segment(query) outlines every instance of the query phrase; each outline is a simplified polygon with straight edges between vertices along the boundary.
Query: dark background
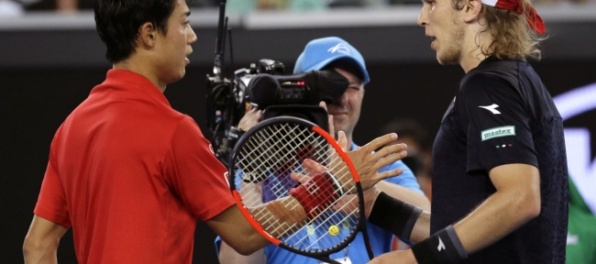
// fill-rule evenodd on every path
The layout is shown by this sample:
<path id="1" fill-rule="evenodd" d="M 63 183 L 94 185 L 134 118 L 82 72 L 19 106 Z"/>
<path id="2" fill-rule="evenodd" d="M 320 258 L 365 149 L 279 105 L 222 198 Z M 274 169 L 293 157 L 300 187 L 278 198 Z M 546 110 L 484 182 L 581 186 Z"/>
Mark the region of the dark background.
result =
<path id="1" fill-rule="evenodd" d="M 0 210 L 3 214 L 0 221 L 0 263 L 22 263 L 21 245 L 32 217 L 32 213 L 46 166 L 50 141 L 57 128 L 74 107 L 84 100 L 92 87 L 102 81 L 109 66 L 103 58 L 104 49 L 93 29 L 92 19 L 89 13 L 74 17 L 59 17 L 44 15 L 8 22 L 0 19 Z M 345 22 L 331 25 L 322 20 L 317 27 L 301 26 L 302 15 L 286 15 L 285 24 L 267 22 L 280 16 L 263 14 L 244 17 L 232 17 L 234 56 L 234 66 L 230 65 L 230 52 L 226 49 L 226 72 L 244 67 L 264 57 L 282 61 L 290 73 L 295 58 L 309 39 L 330 35 L 342 36 L 360 50 L 366 59 L 372 81 L 367 87 L 361 119 L 355 134 L 356 142 L 363 144 L 375 137 L 386 122 L 396 118 L 409 118 L 420 121 L 433 137 L 444 111 L 452 97 L 464 72 L 457 66 L 438 66 L 434 59 L 434 53 L 429 47 L 430 41 L 424 37 L 422 29 L 410 22 L 404 23 L 390 19 L 384 22 L 368 22 L 362 14 L 350 11 L 327 14 Z M 553 96 L 575 88 L 596 82 L 596 18 L 565 19 L 558 11 L 546 10 L 544 17 L 552 37 L 544 43 L 544 58 L 542 62 L 532 62 Z M 184 79 L 169 86 L 165 93 L 174 108 L 192 116 L 206 131 L 205 116 L 206 75 L 212 68 L 216 20 L 216 12 L 194 11 L 191 20 L 199 38 Z M 213 245 L 214 233 L 199 221 L 196 234 L 195 263 L 217 263 Z M 59 255 L 60 263 L 75 263 L 70 231 L 62 240 Z M 596 132 L 595 113 L 591 112 L 566 121 L 566 126 L 586 127 Z M 393 11 L 396 17 L 416 18 L 416 11 L 393 10 L 370 13 L 366 17 L 382 17 Z M 31 26 L 30 21 L 41 21 Z"/>

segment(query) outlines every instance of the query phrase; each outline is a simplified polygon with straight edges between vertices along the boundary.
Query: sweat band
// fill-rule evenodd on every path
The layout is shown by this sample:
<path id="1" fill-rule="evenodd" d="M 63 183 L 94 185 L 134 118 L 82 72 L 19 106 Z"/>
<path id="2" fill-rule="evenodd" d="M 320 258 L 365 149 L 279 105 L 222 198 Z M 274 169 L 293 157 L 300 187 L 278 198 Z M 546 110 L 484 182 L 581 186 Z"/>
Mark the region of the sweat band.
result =
<path id="1" fill-rule="evenodd" d="M 452 225 L 451 225 L 440 231 L 428 238 L 416 244 L 411 248 L 416 259 L 419 264 L 439 264 L 458 263 L 468 257 L 464 249 Z"/>
<path id="2" fill-rule="evenodd" d="M 394 198 L 383 192 L 381 192 L 377 198 L 374 204 L 368 219 L 369 222 L 378 226 L 392 233 L 402 240 L 409 241 L 411 233 L 418 218 L 422 212 L 421 208 L 406 203 Z"/>
<path id="3" fill-rule="evenodd" d="M 290 190 L 290 195 L 296 198 L 306 212 L 309 219 L 316 217 L 322 210 L 321 208 L 326 208 L 333 202 L 339 198 L 342 194 L 342 189 L 335 178 L 330 173 L 322 173 L 314 176 L 308 181 Z"/>

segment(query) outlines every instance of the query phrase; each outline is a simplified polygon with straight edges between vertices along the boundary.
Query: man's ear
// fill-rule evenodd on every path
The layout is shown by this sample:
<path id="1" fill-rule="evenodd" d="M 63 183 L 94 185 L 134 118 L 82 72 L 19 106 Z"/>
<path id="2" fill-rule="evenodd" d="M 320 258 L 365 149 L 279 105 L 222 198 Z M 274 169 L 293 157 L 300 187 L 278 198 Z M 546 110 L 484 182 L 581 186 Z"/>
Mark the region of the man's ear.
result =
<path id="1" fill-rule="evenodd" d="M 142 24 L 139 30 L 139 34 L 138 38 L 141 45 L 152 47 L 154 45 L 156 36 L 157 36 L 157 30 L 155 26 L 151 23 L 149 22 L 144 22 L 146 23 Z"/>
<path id="2" fill-rule="evenodd" d="M 470 23 L 476 21 L 480 19 L 480 15 L 484 7 L 484 6 L 481 1 L 482 0 L 465 0 L 466 5 L 465 3 L 463 18 L 465 23 Z"/>

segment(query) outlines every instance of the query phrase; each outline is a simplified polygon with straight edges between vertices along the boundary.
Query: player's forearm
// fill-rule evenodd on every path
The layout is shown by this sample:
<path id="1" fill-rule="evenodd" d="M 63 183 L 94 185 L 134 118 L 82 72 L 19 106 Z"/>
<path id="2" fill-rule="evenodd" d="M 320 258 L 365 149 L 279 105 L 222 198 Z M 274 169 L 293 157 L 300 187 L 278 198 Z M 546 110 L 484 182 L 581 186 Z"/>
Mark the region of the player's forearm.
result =
<path id="1" fill-rule="evenodd" d="M 393 197 L 399 200 L 415 206 L 419 207 L 425 211 L 430 212 L 430 202 L 426 196 L 422 193 L 412 190 L 402 186 L 385 181 L 381 181 L 376 185 L 379 189 L 379 190 L 384 192 Z"/>
<path id="2" fill-rule="evenodd" d="M 540 176 L 537 168 L 533 166 L 525 164 L 508 164 L 493 168 L 489 173 L 491 181 L 495 187 L 496 192 L 489 197 L 467 216 L 454 226 L 465 250 L 469 253 L 475 252 L 489 245 L 502 238 L 540 214 L 541 207 Z"/>
<path id="3" fill-rule="evenodd" d="M 484 248 L 492 244 L 537 216 L 540 213 L 535 208 L 540 205 L 530 205 L 536 203 L 531 195 L 523 191 L 513 192 L 501 193 L 497 192 L 491 196 L 471 213 L 461 221 L 454 225 L 456 231 L 467 253 L 472 253 Z"/>
<path id="4" fill-rule="evenodd" d="M 366 212 L 369 222 L 378 226 L 392 233 L 402 240 L 408 240 L 414 242 L 418 242 L 429 237 L 430 223 L 430 212 L 422 210 L 422 209 L 394 198 L 383 192 L 378 191 L 374 194 L 368 194 L 369 198 L 365 198 L 366 206 L 371 209 Z"/>
<path id="5" fill-rule="evenodd" d="M 264 230 L 268 233 L 275 237 L 282 237 L 287 233 L 293 233 L 303 226 L 307 217 L 307 213 L 300 202 L 294 196 L 290 196 L 272 201 L 253 209 L 252 215 L 257 218 L 257 222 L 261 223 Z"/>
<path id="6" fill-rule="evenodd" d="M 45 240 L 41 241 L 32 241 L 34 240 L 26 237 L 23 247 L 24 263 L 28 264 L 45 263 L 51 264 L 53 263 L 57 263 L 57 254 L 58 242 L 56 241 Z"/>
<path id="7" fill-rule="evenodd" d="M 425 263 L 458 263 L 471 254 L 487 247 L 509 234 L 540 214 L 541 203 L 540 176 L 537 167 L 525 164 L 506 164 L 490 169 L 489 176 L 496 191 L 460 221 L 435 232 L 429 238 L 415 244 L 411 249 L 418 262 Z"/>
<path id="8" fill-rule="evenodd" d="M 61 238 L 66 232 L 68 228 L 57 224 L 35 214 L 23 244 L 23 252 L 25 263 L 57 263 L 57 251 Z"/>
<path id="9" fill-rule="evenodd" d="M 226 232 L 215 232 L 220 236 L 222 240 L 220 252 L 220 257 L 226 252 L 235 252 L 237 257 L 244 256 L 248 256 L 261 249 L 270 243 L 266 238 L 255 229 L 247 222 L 245 222 L 235 226 L 229 226 Z M 220 262 L 223 263 L 235 263 L 233 262 Z"/>
<path id="10" fill-rule="evenodd" d="M 222 240 L 221 245 L 219 252 L 218 259 L 220 263 L 224 263 L 247 264 L 257 264 L 261 263 L 262 264 L 266 263 L 266 259 L 263 250 L 258 250 L 249 255 L 242 255 L 237 252 L 223 241 Z"/>
<path id="11" fill-rule="evenodd" d="M 219 235 L 224 242 L 234 250 L 240 254 L 244 255 L 248 255 L 254 252 L 268 244 L 268 241 L 260 234 L 255 230 L 242 214 L 239 208 L 234 205 L 223 211 L 221 213 L 206 221 L 206 223 L 215 233 Z"/>
<path id="12" fill-rule="evenodd" d="M 423 211 L 418 218 L 414 226 L 410 235 L 409 241 L 416 243 L 422 241 L 430 236 L 430 224 L 431 212 L 427 211 Z"/>
<path id="13" fill-rule="evenodd" d="M 411 241 L 415 243 L 423 240 L 429 237 L 430 233 L 430 218 L 431 214 L 430 210 L 430 202 L 427 197 L 423 194 L 398 185 L 385 182 L 379 182 L 377 185 L 380 190 L 397 199 L 411 205 L 421 208 L 422 212 L 417 219 L 409 237 L 400 239 Z"/>
<path id="14" fill-rule="evenodd" d="M 497 192 L 492 195 L 463 219 L 455 224 L 438 231 L 428 238 L 415 244 L 411 249 L 419 263 L 433 263 L 437 262 L 444 263 L 458 263 L 464 259 L 470 254 L 489 246 L 538 215 L 540 210 L 540 197 L 533 191 L 521 185 L 517 186 L 501 180 L 499 184 L 495 184 Z"/>

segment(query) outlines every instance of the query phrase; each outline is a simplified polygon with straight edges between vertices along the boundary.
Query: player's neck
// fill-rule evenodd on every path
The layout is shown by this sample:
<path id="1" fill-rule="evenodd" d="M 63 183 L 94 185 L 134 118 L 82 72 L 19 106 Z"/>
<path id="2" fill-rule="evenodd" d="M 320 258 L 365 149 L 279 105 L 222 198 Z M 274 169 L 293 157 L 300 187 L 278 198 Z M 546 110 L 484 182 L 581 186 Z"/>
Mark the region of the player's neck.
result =
<path id="1" fill-rule="evenodd" d="M 492 51 L 490 45 L 493 41 L 493 37 L 487 32 L 486 26 L 480 23 L 476 23 L 466 28 L 466 33 L 464 37 L 461 53 L 460 65 L 466 74 L 467 73 L 478 66 L 483 60 L 485 60 Z"/>
<path id="2" fill-rule="evenodd" d="M 114 64 L 112 68 L 117 69 L 127 70 L 138 74 L 143 76 L 153 83 L 163 94 L 166 88 L 166 84 L 160 81 L 160 79 L 156 73 L 155 68 L 157 67 L 152 67 L 147 58 L 139 55 L 137 53 L 133 53 L 130 57 L 126 59 Z"/>

